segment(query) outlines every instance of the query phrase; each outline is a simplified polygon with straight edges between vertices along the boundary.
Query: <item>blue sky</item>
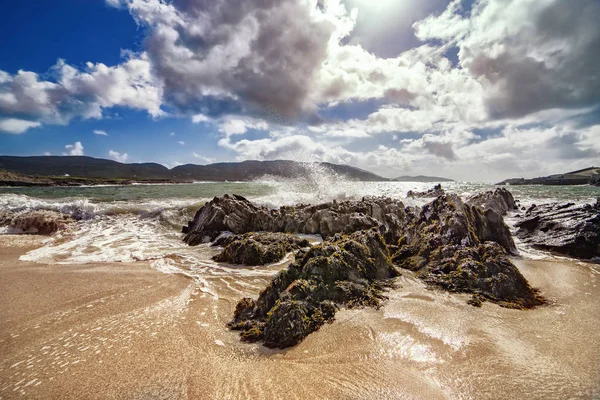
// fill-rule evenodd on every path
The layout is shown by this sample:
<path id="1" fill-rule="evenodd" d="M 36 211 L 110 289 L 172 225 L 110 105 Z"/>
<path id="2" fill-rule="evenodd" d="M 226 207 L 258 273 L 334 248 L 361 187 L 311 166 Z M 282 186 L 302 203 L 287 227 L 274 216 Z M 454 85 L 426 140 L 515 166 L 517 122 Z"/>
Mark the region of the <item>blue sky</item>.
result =
<path id="1" fill-rule="evenodd" d="M 45 0 L 34 3 L 12 2 L 2 5 L 0 55 L 0 155 L 80 154 L 129 162 L 155 161 L 171 167 L 184 163 L 204 164 L 217 161 L 285 159 L 346 163 L 391 177 L 408 174 L 440 175 L 463 180 L 492 180 L 516 176 L 531 177 L 600 164 L 600 53 L 600 4 L 594 0 L 576 2 L 517 0 L 380 0 L 284 0 L 270 4 L 261 1 L 203 0 Z"/>

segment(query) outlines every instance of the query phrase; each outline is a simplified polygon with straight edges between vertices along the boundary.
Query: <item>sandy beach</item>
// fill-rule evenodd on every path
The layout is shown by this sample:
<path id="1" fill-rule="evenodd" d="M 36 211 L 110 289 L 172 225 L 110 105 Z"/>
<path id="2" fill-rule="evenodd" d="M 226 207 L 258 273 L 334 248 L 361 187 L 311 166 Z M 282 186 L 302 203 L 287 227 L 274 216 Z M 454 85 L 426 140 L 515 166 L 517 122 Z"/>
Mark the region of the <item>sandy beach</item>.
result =
<path id="1" fill-rule="evenodd" d="M 600 390 L 600 346 L 598 294 L 598 266 L 557 260 L 551 262 L 516 260 L 518 266 L 533 285 L 539 287 L 552 304 L 532 311 L 508 310 L 487 302 L 481 309 L 466 305 L 467 296 L 430 291 L 408 273 L 399 279 L 401 288 L 388 293 L 390 298 L 382 309 L 343 310 L 336 315 L 336 320 L 294 347 L 284 351 L 273 351 L 256 344 L 241 343 L 237 334 L 225 328 L 239 297 L 257 294 L 257 289 L 248 282 L 237 287 L 224 279 L 217 296 L 206 293 L 188 277 L 157 272 L 144 262 L 73 265 L 46 265 L 19 261 L 18 256 L 40 245 L 42 237 L 0 235 L 0 298 L 3 306 L 0 311 L 0 398 L 99 398 L 207 399 L 228 398 L 479 398 L 494 399 L 501 392 L 512 398 L 596 398 Z"/>

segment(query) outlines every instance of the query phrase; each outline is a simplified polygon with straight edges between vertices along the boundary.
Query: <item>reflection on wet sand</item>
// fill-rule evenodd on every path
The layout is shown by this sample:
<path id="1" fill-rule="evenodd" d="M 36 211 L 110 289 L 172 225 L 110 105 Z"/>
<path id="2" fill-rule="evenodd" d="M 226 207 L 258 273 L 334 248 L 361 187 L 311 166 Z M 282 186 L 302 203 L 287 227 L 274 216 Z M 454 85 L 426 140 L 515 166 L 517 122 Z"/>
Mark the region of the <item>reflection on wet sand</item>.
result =
<path id="1" fill-rule="evenodd" d="M 237 334 L 225 328 L 240 297 L 257 295 L 277 267 L 267 274 L 199 274 L 197 280 L 178 274 L 165 275 L 157 272 L 145 262 L 126 264 L 45 265 L 17 261 L 19 255 L 38 244 L 39 238 L 3 236 L 0 263 L 0 290 L 3 306 L 0 312 L 0 398 L 214 398 L 459 398 L 472 399 L 529 398 L 533 399 L 594 398 L 600 394 L 600 348 L 599 265 L 556 259 L 531 261 L 522 259 L 513 260 L 533 286 L 539 287 L 552 304 L 528 311 L 509 310 L 487 302 L 479 309 L 466 304 L 467 296 L 429 290 L 406 271 L 398 280 L 400 287 L 388 293 L 389 299 L 381 309 L 342 310 L 336 314 L 336 320 L 308 337 L 297 346 L 283 351 L 270 350 L 256 344 L 241 343 Z"/>

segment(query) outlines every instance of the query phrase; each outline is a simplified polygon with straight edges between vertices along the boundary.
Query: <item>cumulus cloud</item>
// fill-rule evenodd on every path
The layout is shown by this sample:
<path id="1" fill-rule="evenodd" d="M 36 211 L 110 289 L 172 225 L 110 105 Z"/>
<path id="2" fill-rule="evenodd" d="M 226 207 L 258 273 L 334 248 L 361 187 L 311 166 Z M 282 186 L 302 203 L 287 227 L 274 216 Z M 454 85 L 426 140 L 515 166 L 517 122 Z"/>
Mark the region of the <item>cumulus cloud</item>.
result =
<path id="1" fill-rule="evenodd" d="M 78 141 L 73 144 L 68 144 L 64 146 L 67 151 L 63 153 L 63 155 L 74 156 L 83 156 L 84 154 L 84 148 L 81 142 L 79 141 Z"/>
<path id="2" fill-rule="evenodd" d="M 391 171 L 403 171 L 409 167 L 411 156 L 404 154 L 396 149 L 385 146 L 378 146 L 375 150 L 363 152 L 350 151 L 340 145 L 333 142 L 329 143 L 321 141 L 307 135 L 294 135 L 253 140 L 243 139 L 237 142 L 231 142 L 229 138 L 222 139 L 219 144 L 227 149 L 234 150 L 238 155 L 238 161 L 247 159 L 262 160 L 293 159 L 299 161 L 311 162 L 318 161 L 352 165 L 380 172 L 385 169 L 385 175 L 389 175 Z"/>
<path id="3" fill-rule="evenodd" d="M 595 0 L 581 0 L 576 4 L 558 0 L 539 1 L 533 0 L 508 1 L 502 0 L 486 0 L 475 3 L 468 18 L 461 11 L 461 1 L 456 0 L 451 3 L 446 11 L 437 17 L 430 17 L 416 24 L 417 35 L 424 40 L 439 39 L 457 47 L 460 64 L 473 76 L 489 88 L 485 95 L 488 112 L 492 118 L 521 117 L 544 109 L 583 107 L 600 103 L 600 78 L 598 68 L 600 61 L 600 3 Z"/>
<path id="4" fill-rule="evenodd" d="M 42 123 L 31 121 L 14 118 L 7 118 L 5 119 L 0 119 L 0 132 L 3 132 L 11 134 L 20 134 L 26 132 L 29 128 L 39 127 Z"/>
<path id="5" fill-rule="evenodd" d="M 315 76 L 327 58 L 328 43 L 340 30 L 347 31 L 354 24 L 338 1 L 331 1 L 324 7 L 317 7 L 315 2 L 306 0 L 287 0 L 277 1 L 249 0 L 242 2 L 235 0 L 176 0 L 168 3 L 160 0 L 122 0 L 121 4 L 127 7 L 138 23 L 147 27 L 149 32 L 146 42 L 146 48 L 155 72 L 164 84 L 165 101 L 182 112 L 213 114 L 226 110 L 288 119 L 312 112 L 316 106 L 311 101 L 310 94 L 315 88 Z"/>
<path id="6" fill-rule="evenodd" d="M 105 131 L 101 130 L 95 130 L 92 132 L 96 135 L 103 136 L 108 136 L 108 135 Z"/>
<path id="7" fill-rule="evenodd" d="M 143 55 L 138 58 L 131 58 L 118 66 L 110 67 L 100 63 L 87 63 L 83 72 L 61 60 L 52 68 L 50 75 L 56 79 L 44 81 L 37 73 L 19 70 L 14 76 L 3 72 L 0 81 L 0 116 L 26 116 L 35 123 L 66 124 L 75 117 L 86 119 L 102 117 L 104 109 L 116 106 L 124 106 L 136 109 L 146 110 L 149 114 L 155 117 L 162 115 L 161 104 L 162 89 L 153 78 L 149 61 Z"/>
<path id="8" fill-rule="evenodd" d="M 116 161 L 123 163 L 125 163 L 128 159 L 129 158 L 127 153 L 120 153 L 116 151 L 110 150 L 108 153 L 109 157 Z"/>

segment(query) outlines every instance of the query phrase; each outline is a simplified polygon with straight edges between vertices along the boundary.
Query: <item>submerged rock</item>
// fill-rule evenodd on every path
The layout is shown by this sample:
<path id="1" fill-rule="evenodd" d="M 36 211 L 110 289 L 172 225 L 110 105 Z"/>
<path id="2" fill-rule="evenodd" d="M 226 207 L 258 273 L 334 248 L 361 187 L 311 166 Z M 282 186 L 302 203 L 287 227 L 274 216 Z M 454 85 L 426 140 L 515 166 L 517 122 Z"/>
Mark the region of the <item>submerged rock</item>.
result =
<path id="1" fill-rule="evenodd" d="M 70 223 L 74 222 L 74 218 L 56 211 L 44 210 L 35 210 L 16 214 L 8 212 L 0 212 L 0 226 L 8 227 L 9 231 L 17 233 L 24 233 L 48 235 L 67 228 Z"/>
<path id="2" fill-rule="evenodd" d="M 217 239 L 213 245 L 225 247 L 220 253 L 213 257 L 214 261 L 252 266 L 263 265 L 276 262 L 282 260 L 287 253 L 306 247 L 310 246 L 309 241 L 290 234 L 280 233 L 260 232 L 258 233 L 248 233 L 240 235 L 235 235 L 227 236 Z"/>
<path id="3" fill-rule="evenodd" d="M 320 328 L 325 322 L 332 321 L 337 307 L 379 306 L 383 296 L 382 290 L 391 284 L 390 279 L 400 274 L 391 261 L 386 244 L 377 229 L 357 231 L 349 235 L 336 235 L 331 239 L 311 248 L 286 269 L 280 272 L 256 300 L 245 298 L 238 303 L 233 319 L 228 325 L 235 330 L 240 330 L 242 339 L 246 341 L 254 341 L 263 340 L 266 347 L 283 348 L 295 345 L 312 332 Z"/>
<path id="4" fill-rule="evenodd" d="M 597 201 L 594 205 L 576 205 L 572 203 L 560 204 L 556 203 L 531 206 L 522 218 L 516 225 L 517 229 L 516 236 L 526 243 L 536 248 L 555 252 L 571 256 L 576 258 L 589 259 L 600 256 L 600 202 Z"/>

